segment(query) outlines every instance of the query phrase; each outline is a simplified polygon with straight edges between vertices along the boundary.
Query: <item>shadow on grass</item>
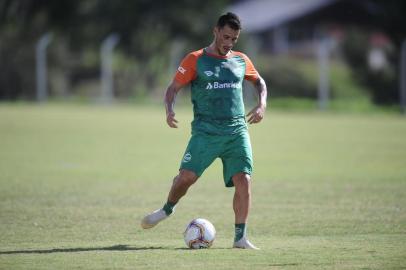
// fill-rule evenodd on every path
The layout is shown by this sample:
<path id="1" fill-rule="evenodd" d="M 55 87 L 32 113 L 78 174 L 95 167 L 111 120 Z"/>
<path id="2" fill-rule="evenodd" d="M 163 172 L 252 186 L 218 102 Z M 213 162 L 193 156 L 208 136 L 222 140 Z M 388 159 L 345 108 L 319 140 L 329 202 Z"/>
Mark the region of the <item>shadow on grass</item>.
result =
<path id="1" fill-rule="evenodd" d="M 174 250 L 179 250 L 192 251 L 205 250 L 209 249 L 210 250 L 224 250 L 233 249 L 230 247 L 231 248 L 219 247 L 213 247 L 207 248 L 195 249 L 184 247 L 186 248 L 174 248 Z"/>
<path id="2" fill-rule="evenodd" d="M 0 251 L 0 255 L 15 254 L 39 254 L 62 253 L 82 252 L 95 251 L 126 251 L 149 250 L 154 250 L 165 249 L 162 247 L 139 247 L 124 245 L 113 245 L 115 246 L 105 247 L 96 247 L 74 248 L 59 248 L 44 250 L 20 250 L 4 251 Z"/>

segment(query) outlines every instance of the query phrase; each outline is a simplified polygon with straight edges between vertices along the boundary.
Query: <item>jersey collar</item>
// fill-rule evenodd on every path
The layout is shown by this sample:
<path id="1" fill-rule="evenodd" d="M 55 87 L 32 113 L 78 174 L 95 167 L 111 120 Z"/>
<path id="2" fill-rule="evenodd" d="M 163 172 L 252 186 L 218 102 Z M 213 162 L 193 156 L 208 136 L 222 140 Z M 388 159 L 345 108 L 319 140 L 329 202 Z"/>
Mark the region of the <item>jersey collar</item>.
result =
<path id="1" fill-rule="evenodd" d="M 206 53 L 205 54 L 211 57 L 212 57 L 220 59 L 227 59 L 233 56 L 234 52 L 235 51 L 230 50 L 230 53 L 226 56 L 219 55 L 208 52 L 207 47 L 206 47 L 202 50 Z"/>

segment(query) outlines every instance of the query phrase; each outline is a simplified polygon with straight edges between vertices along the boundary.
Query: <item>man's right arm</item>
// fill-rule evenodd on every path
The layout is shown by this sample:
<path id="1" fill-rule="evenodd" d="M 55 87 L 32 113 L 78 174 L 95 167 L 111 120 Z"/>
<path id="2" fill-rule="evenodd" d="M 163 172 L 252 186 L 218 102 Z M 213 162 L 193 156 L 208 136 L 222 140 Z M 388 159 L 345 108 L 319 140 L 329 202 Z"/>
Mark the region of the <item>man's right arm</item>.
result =
<path id="1" fill-rule="evenodd" d="M 178 122 L 175 118 L 174 106 L 175 102 L 176 96 L 179 91 L 179 90 L 184 86 L 175 80 L 174 79 L 168 87 L 165 94 L 164 101 L 166 109 L 166 120 L 169 127 L 174 128 L 178 128 L 177 124 Z"/>
<path id="2" fill-rule="evenodd" d="M 166 109 L 167 124 L 172 128 L 177 128 L 177 124 L 178 122 L 175 118 L 174 107 L 176 96 L 179 90 L 184 86 L 190 83 L 195 77 L 196 73 L 196 68 L 197 55 L 194 51 L 194 53 L 189 53 L 181 62 L 178 68 L 175 76 L 173 80 L 166 90 L 165 96 L 164 100 Z"/>

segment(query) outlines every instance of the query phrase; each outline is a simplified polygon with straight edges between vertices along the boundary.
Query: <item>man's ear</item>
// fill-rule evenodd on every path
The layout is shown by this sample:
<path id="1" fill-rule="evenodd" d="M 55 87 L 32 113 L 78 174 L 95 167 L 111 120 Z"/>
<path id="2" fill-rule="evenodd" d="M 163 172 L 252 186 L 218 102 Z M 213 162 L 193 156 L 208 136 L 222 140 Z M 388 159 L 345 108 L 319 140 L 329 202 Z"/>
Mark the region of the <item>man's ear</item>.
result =
<path id="1" fill-rule="evenodd" d="M 213 30 L 213 33 L 214 37 L 217 37 L 217 35 L 219 31 L 218 27 L 216 25 Z"/>

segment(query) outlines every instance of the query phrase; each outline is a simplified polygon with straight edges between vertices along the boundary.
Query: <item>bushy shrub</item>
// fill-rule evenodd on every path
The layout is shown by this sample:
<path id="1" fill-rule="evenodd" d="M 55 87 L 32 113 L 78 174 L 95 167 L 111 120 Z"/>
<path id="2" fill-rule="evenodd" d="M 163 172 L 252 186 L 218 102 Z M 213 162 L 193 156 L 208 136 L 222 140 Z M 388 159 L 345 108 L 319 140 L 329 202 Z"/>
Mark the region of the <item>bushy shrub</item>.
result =
<path id="1" fill-rule="evenodd" d="M 388 64 L 379 70 L 370 69 L 368 65 L 368 54 L 370 46 L 368 33 L 355 29 L 348 32 L 343 43 L 343 48 L 344 56 L 347 62 L 352 69 L 352 73 L 355 80 L 366 86 L 367 91 L 371 93 L 372 100 L 375 104 L 384 105 L 393 104 L 397 103 L 399 99 L 398 82 L 397 76 L 398 68 L 397 69 L 398 64 L 395 56 L 395 52 L 389 48 L 385 50 L 388 60 Z"/>
<path id="2" fill-rule="evenodd" d="M 261 70 L 261 74 L 267 83 L 271 97 L 290 97 L 309 98 L 313 99 L 317 98 L 317 87 L 316 80 L 307 78 L 303 72 L 295 65 L 291 65 L 290 61 L 276 61 L 274 62 L 270 61 L 269 64 L 262 62 L 260 70 Z"/>

